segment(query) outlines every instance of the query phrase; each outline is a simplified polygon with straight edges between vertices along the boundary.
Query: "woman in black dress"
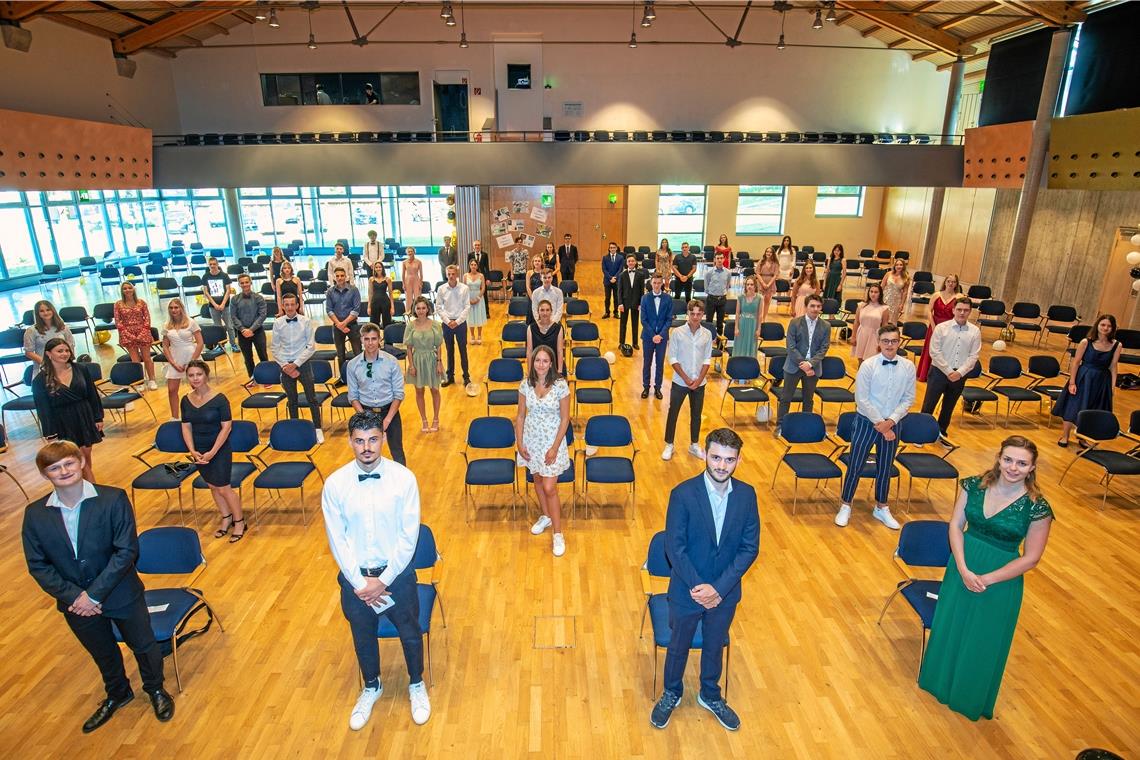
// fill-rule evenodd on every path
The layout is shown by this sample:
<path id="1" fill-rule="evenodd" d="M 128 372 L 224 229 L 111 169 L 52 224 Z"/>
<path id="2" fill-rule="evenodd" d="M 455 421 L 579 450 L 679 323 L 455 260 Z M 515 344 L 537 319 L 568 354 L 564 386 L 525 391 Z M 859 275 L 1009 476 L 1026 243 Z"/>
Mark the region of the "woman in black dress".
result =
<path id="1" fill-rule="evenodd" d="M 537 346 L 544 345 L 550 348 L 556 357 L 555 368 L 556 373 L 562 376 L 567 375 L 564 360 L 564 345 L 562 323 L 553 321 L 553 310 L 551 302 L 543 299 L 538 306 L 538 319 L 528 327 L 526 345 L 527 356 L 531 356 Z"/>
<path id="2" fill-rule="evenodd" d="M 84 459 L 83 478 L 89 482 L 94 482 L 92 455 L 92 446 L 103 439 L 103 425 L 104 413 L 99 394 L 94 382 L 83 365 L 74 363 L 72 347 L 62 338 L 51 338 L 44 347 L 44 358 L 41 371 L 32 381 L 32 393 L 43 436 L 49 440 L 68 440 L 79 447 Z"/>
<path id="3" fill-rule="evenodd" d="M 229 542 L 234 543 L 243 538 L 246 528 L 239 496 L 231 486 L 232 451 L 229 441 L 232 424 L 230 404 L 226 396 L 209 387 L 209 366 L 202 360 L 193 360 L 187 364 L 186 377 L 191 389 L 181 400 L 182 435 L 201 476 L 206 483 L 221 513 L 222 521 L 220 528 L 214 534 L 215 538 L 222 538 L 233 529 Z"/>
<path id="4" fill-rule="evenodd" d="M 284 313 L 280 305 L 285 294 L 291 293 L 297 297 L 299 303 L 304 304 L 304 289 L 303 282 L 295 274 L 292 263 L 284 260 L 281 265 L 278 277 L 274 280 L 277 309 L 276 317 L 282 317 Z"/>
<path id="5" fill-rule="evenodd" d="M 369 281 L 369 321 L 383 328 L 392 323 L 391 281 L 387 274 L 382 260 L 374 263 Z"/>
<path id="6" fill-rule="evenodd" d="M 1077 420 L 1080 411 L 1091 409 L 1111 412 L 1113 408 L 1113 392 L 1117 377 L 1117 367 L 1122 345 L 1116 338 L 1117 325 L 1115 317 L 1109 314 L 1101 314 L 1090 329 L 1088 336 L 1080 341 L 1069 369 L 1070 380 L 1059 395 L 1051 413 L 1063 419 L 1062 437 L 1057 441 L 1059 446 L 1066 447 Z"/>

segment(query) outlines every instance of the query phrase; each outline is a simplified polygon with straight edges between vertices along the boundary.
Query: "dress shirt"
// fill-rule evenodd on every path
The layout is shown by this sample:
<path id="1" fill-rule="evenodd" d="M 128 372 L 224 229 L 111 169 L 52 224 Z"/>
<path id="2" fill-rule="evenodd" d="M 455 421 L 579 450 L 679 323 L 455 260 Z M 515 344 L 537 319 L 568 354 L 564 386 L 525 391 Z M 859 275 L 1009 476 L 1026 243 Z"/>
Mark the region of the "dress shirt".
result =
<path id="1" fill-rule="evenodd" d="M 359 401 L 364 407 L 375 408 L 386 406 L 396 400 L 404 400 L 404 375 L 397 360 L 384 350 L 380 350 L 377 357 L 370 361 L 364 352 L 352 358 L 347 365 L 348 401 Z M 369 365 L 371 365 L 371 377 L 369 377 Z"/>
<path id="2" fill-rule="evenodd" d="M 383 261 L 383 246 L 381 242 L 377 241 L 369 241 L 364 243 L 362 254 L 362 259 L 370 274 L 373 266 L 377 261 Z"/>
<path id="3" fill-rule="evenodd" d="M 864 360 L 856 375 L 855 396 L 857 411 L 876 424 L 887 418 L 891 419 L 897 424 L 907 413 L 915 398 L 915 382 L 916 374 L 914 364 L 905 358 L 896 357 L 895 364 L 883 364 L 885 360 L 881 353 Z"/>
<path id="4" fill-rule="evenodd" d="M 804 355 L 805 360 L 810 360 L 812 355 L 811 348 L 812 341 L 818 322 L 818 316 L 815 320 L 805 316 L 804 320 L 808 336 L 807 349 Z"/>
<path id="5" fill-rule="evenodd" d="M 705 291 L 708 296 L 725 296 L 731 277 L 731 272 L 726 268 L 722 268 L 718 269 L 714 267 L 706 272 L 705 277 Z"/>
<path id="6" fill-rule="evenodd" d="M 338 259 L 335 257 L 329 261 L 327 267 L 328 281 L 331 287 L 335 280 L 335 270 L 340 269 L 345 271 L 348 278 L 348 282 L 351 282 L 354 276 L 354 267 L 352 261 L 349 257 L 345 256 Z"/>
<path id="7" fill-rule="evenodd" d="M 532 304 L 532 312 L 537 319 L 538 307 L 542 300 L 546 300 L 550 302 L 552 307 L 552 320 L 556 322 L 560 321 L 562 317 L 564 302 L 564 295 L 560 288 L 552 286 L 548 288 L 544 287 L 540 287 L 533 290 L 531 298 Z"/>
<path id="8" fill-rule="evenodd" d="M 706 472 L 703 476 L 710 504 L 717 542 L 719 544 L 727 508 L 728 499 L 733 489 L 730 478 L 723 494 L 718 490 L 715 483 Z"/>
<path id="9" fill-rule="evenodd" d="M 315 327 L 309 318 L 299 313 L 295 319 L 283 317 L 275 321 L 272 333 L 272 346 L 274 358 L 280 366 L 292 363 L 299 366 L 309 360 L 315 352 Z"/>
<path id="10" fill-rule="evenodd" d="M 388 587 L 404 571 L 412 560 L 419 537 L 420 513 L 420 497 L 416 478 L 410 470 L 389 459 L 381 458 L 372 473 L 366 473 L 354 460 L 338 469 L 326 479 L 322 494 L 322 509 L 331 551 L 343 575 L 356 590 L 363 589 L 367 583 L 360 569 L 387 566 L 378 578 Z M 364 474 L 381 474 L 380 478 L 358 479 Z"/>
<path id="11" fill-rule="evenodd" d="M 507 259 L 512 268 L 512 275 L 516 276 L 525 274 L 526 272 L 529 255 L 527 251 L 519 249 L 507 253 Z"/>
<path id="12" fill-rule="evenodd" d="M 712 332 L 701 325 L 694 333 L 687 323 L 671 330 L 668 347 L 670 365 L 679 363 L 688 377 L 695 378 L 700 375 L 702 367 L 711 364 Z M 679 374 L 674 370 L 672 382 L 679 385 L 686 385 Z M 701 381 L 702 387 L 707 381 L 707 377 Z"/>
<path id="13" fill-rule="evenodd" d="M 81 498 L 75 505 L 70 507 L 65 505 L 54 490 L 47 498 L 45 505 L 49 507 L 59 508 L 65 529 L 73 547 L 74 553 L 78 556 L 79 525 L 81 509 L 84 501 L 99 496 L 93 484 L 84 479 Z"/>
<path id="14" fill-rule="evenodd" d="M 955 320 L 949 320 L 936 326 L 933 331 L 929 348 L 932 364 L 949 377 L 950 372 L 956 371 L 964 375 L 970 371 L 977 362 L 981 346 L 981 338 L 980 329 L 975 325 L 968 322 L 959 326 Z"/>
<path id="15" fill-rule="evenodd" d="M 251 292 L 249 296 L 239 294 L 230 300 L 230 309 L 237 329 L 248 329 L 255 331 L 262 328 L 263 323 L 267 315 L 267 305 L 265 300 L 259 293 Z"/>
<path id="16" fill-rule="evenodd" d="M 359 316 L 361 305 L 360 293 L 354 285 L 348 285 L 343 289 L 332 287 L 326 293 L 326 313 L 335 315 L 337 319 L 343 321 L 350 315 Z"/>
<path id="17" fill-rule="evenodd" d="M 453 320 L 460 323 L 465 323 L 470 310 L 470 290 L 468 285 L 457 281 L 456 287 L 452 287 L 446 282 L 438 287 L 436 293 L 436 310 L 442 322 L 446 323 Z"/>

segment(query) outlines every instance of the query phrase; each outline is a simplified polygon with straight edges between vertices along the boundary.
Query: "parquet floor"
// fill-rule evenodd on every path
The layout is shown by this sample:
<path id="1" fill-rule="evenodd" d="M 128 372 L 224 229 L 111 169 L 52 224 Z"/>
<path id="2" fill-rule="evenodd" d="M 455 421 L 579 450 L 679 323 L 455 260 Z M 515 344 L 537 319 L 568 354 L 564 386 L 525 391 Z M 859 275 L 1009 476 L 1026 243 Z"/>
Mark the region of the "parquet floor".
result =
<path id="1" fill-rule="evenodd" d="M 944 708 L 915 685 L 920 633 L 916 617 L 900 602 L 876 625 L 881 606 L 899 578 L 891 557 L 898 536 L 871 519 L 864 485 L 850 528 L 834 527 L 835 485 L 801 500 L 794 516 L 787 471 L 770 487 L 780 449 L 768 428 L 743 413 L 737 427 L 746 442 L 738 475 L 757 486 L 762 523 L 760 559 L 744 580 L 744 599 L 734 624 L 728 698 L 744 720 L 742 730 L 731 735 L 695 705 L 697 656 L 690 659 L 685 698 L 666 731 L 651 728 L 653 650 L 637 632 L 644 604 L 639 573 L 649 539 L 663 524 L 669 489 L 701 469 L 682 449 L 669 464 L 659 459 L 666 401 L 640 400 L 640 356 L 616 363 L 616 409 L 633 421 L 639 447 L 637 504 L 626 510 L 620 489 L 600 494 L 610 505 L 577 514 L 567 528 L 568 554 L 555 560 L 547 536 L 535 538 L 526 531 L 533 514 L 510 521 L 501 509 L 482 509 L 473 525 L 464 524 L 462 446 L 468 420 L 483 413 L 482 398 L 468 399 L 459 388 L 444 389 L 443 431 L 421 435 L 411 396 L 403 409 L 409 463 L 420 479 L 424 519 L 435 531 L 442 556 L 440 588 L 448 625 L 435 613 L 432 642 L 432 719 L 422 728 L 411 723 L 402 658 L 396 642 L 382 643 L 384 694 L 367 729 L 355 734 L 346 724 L 359 684 L 348 630 L 341 614 L 315 486 L 308 491 L 311 520 L 304 528 L 295 510 L 267 512 L 243 542 L 232 546 L 212 538 L 212 506 L 200 496 L 197 515 L 208 566 L 198 581 L 227 626 L 186 644 L 181 659 L 184 686 L 173 723 L 158 724 L 145 700 L 137 700 L 90 737 L 78 728 L 102 696 L 98 674 L 46 597 L 27 575 L 19 540 L 23 499 L 7 479 L 0 479 L 0 600 L 8 623 L 0 634 L 0 746 L 7 757 L 230 757 L 739 758 L 1066 758 L 1091 745 L 1130 755 L 1140 746 L 1140 584 L 1138 484 L 1124 482 L 1102 512 L 1095 468 L 1080 463 L 1060 487 L 1056 480 L 1073 455 L 1052 445 L 1058 429 L 1030 411 L 1031 423 L 1013 423 L 1041 445 L 1040 478 L 1058 516 L 1043 563 L 1027 579 L 1024 606 L 994 720 L 974 723 Z M 125 487 L 143 468 L 128 456 L 151 441 L 149 415 L 135 410 L 128 429 L 116 423 L 95 453 L 98 480 Z M 963 446 L 950 457 L 965 475 L 988 467 L 1004 431 L 958 416 L 953 436 Z M 11 451 L 3 458 L 34 496 L 46 491 L 31 462 L 39 440 L 28 415 L 8 416 Z M 916 496 L 909 518 L 947 518 L 951 512 L 952 490 L 943 482 Z M 179 521 L 160 495 L 141 495 L 136 506 L 140 528 Z M 350 458 L 339 418 L 317 458 L 326 474 Z M 717 412 L 725 382 L 716 377 L 706 399 L 703 430 L 724 424 Z M 479 377 L 499 346 L 491 340 L 471 349 L 473 373 Z M 221 386 L 235 400 L 242 396 L 236 378 L 222 359 Z M 617 347 L 617 320 L 600 320 L 607 349 Z M 1139 396 L 1120 392 L 1117 413 L 1125 421 Z M 75 284 L 68 286 L 70 302 L 102 300 Z M 497 335 L 506 309 L 495 304 L 488 335 Z M 148 395 L 162 420 L 166 397 L 161 389 Z M 1023 358 L 1035 351 L 1019 343 L 1010 350 Z M 114 352 L 103 346 L 97 356 L 108 365 Z M 601 312 L 600 294 L 589 295 L 596 316 Z M 507 496 L 482 494 L 484 504 Z"/>

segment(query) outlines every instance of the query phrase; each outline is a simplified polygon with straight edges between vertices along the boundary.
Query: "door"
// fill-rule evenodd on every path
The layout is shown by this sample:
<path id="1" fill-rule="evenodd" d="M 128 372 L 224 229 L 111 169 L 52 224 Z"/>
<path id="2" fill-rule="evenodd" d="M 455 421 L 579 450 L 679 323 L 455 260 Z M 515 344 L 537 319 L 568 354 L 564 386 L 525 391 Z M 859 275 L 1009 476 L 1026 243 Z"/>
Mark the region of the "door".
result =
<path id="1" fill-rule="evenodd" d="M 435 113 L 435 123 L 438 141 L 466 141 L 469 128 L 469 115 L 468 88 L 466 84 L 443 84 L 433 81 Z"/>
<path id="2" fill-rule="evenodd" d="M 579 209 L 578 240 L 580 260 L 591 261 L 600 261 L 609 241 L 603 238 L 602 217 L 600 209 L 583 208 Z"/>

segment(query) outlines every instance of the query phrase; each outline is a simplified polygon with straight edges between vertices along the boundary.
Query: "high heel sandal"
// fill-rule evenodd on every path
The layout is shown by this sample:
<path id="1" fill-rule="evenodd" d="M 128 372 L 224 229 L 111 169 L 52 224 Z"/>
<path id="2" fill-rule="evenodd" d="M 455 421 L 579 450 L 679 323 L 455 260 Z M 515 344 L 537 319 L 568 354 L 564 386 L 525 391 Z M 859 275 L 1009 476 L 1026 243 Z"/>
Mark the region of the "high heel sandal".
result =
<path id="1" fill-rule="evenodd" d="M 223 527 L 215 531 L 214 536 L 217 539 L 225 537 L 231 530 L 235 521 L 232 519 L 232 514 L 222 515 L 224 521 L 228 519 L 230 521 L 228 525 L 223 522 Z"/>
<path id="2" fill-rule="evenodd" d="M 438 432 L 440 428 L 439 419 L 435 418 L 432 423 L 429 429 L 429 432 Z"/>
<path id="3" fill-rule="evenodd" d="M 246 529 L 243 527 L 243 532 L 240 534 L 235 533 L 229 537 L 229 543 L 235 543 L 239 541 L 244 537 Z M 235 520 L 231 523 L 235 526 L 240 522 L 244 527 L 245 522 L 244 518 Z"/>
<path id="4" fill-rule="evenodd" d="M 429 432 L 429 424 L 427 418 L 421 418 L 421 432 Z"/>

